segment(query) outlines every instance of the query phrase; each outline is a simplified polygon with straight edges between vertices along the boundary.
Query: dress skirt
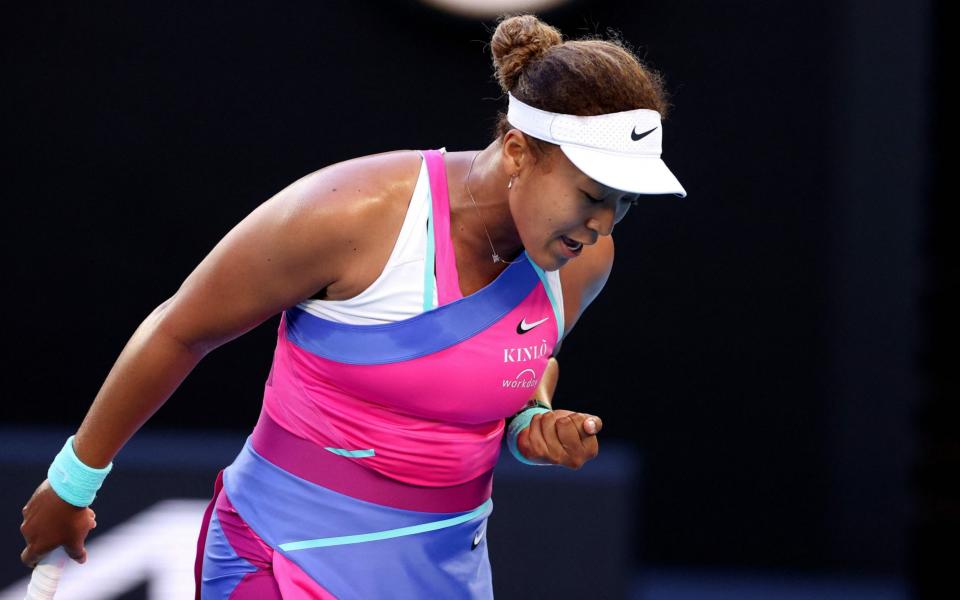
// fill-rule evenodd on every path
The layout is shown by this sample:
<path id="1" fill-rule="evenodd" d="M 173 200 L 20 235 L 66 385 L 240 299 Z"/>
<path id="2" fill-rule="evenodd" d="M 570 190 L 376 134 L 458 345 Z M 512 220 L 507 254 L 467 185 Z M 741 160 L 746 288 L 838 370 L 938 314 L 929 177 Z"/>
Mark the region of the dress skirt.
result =
<path id="1" fill-rule="evenodd" d="M 487 519 L 492 511 L 491 472 L 465 484 L 444 489 L 413 486 L 387 478 L 356 463 L 363 458 L 346 457 L 321 448 L 282 429 L 264 413 L 234 462 L 218 475 L 214 496 L 203 519 L 197 557 L 197 597 L 204 599 L 288 599 L 471 598 L 493 598 L 492 581 L 485 534 Z"/>

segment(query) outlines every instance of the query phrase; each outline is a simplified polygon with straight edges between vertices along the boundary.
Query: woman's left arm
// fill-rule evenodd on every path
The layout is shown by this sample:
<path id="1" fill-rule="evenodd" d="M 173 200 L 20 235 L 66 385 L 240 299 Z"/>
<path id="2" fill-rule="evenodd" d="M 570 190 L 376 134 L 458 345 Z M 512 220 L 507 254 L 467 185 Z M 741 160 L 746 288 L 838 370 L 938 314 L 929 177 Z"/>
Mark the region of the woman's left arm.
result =
<path id="1" fill-rule="evenodd" d="M 552 410 L 534 415 L 516 438 L 516 449 L 529 461 L 536 464 L 559 464 L 575 470 L 598 455 L 598 444 L 597 435 L 602 427 L 602 420 L 594 415 L 563 410 Z M 599 294 L 609 277 L 612 267 L 614 255 L 614 246 L 612 236 L 601 236 L 595 245 L 584 247 L 582 255 L 560 269 L 561 284 L 563 292 L 566 327 L 563 338 L 567 336 L 586 308 Z M 559 341 L 533 399 L 552 407 L 552 398 L 559 375 L 559 366 L 555 357 L 560 347 Z"/>

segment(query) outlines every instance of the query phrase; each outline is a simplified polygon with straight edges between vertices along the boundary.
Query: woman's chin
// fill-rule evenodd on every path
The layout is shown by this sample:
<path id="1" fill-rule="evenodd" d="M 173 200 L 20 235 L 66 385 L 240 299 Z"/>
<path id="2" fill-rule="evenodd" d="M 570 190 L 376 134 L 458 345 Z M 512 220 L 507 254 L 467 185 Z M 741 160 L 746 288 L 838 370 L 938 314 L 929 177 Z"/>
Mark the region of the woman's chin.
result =
<path id="1" fill-rule="evenodd" d="M 554 252 L 546 252 L 538 256 L 533 256 L 528 251 L 528 259 L 541 269 L 547 272 L 556 271 L 565 265 L 569 260 L 569 258 L 559 255 Z"/>

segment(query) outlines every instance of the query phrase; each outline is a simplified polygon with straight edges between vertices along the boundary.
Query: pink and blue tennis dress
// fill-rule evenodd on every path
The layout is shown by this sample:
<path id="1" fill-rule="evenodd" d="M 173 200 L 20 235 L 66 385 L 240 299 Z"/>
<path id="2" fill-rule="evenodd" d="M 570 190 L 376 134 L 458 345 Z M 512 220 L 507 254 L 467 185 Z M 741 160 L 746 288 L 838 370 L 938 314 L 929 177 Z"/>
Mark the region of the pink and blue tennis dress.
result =
<path id="1" fill-rule="evenodd" d="M 200 534 L 197 561 L 197 597 L 205 599 L 272 599 L 491 598 L 493 594 L 485 531 L 492 508 L 492 475 L 500 450 L 506 419 L 521 409 L 533 392 L 564 327 L 558 272 L 544 272 L 523 254 L 486 287 L 466 297 L 461 294 L 450 231 L 449 207 L 443 149 L 422 151 L 421 172 L 393 253 L 378 280 L 357 297 L 342 301 L 308 300 L 282 312 L 273 364 L 266 383 L 260 419 L 235 461 L 219 474 Z"/>

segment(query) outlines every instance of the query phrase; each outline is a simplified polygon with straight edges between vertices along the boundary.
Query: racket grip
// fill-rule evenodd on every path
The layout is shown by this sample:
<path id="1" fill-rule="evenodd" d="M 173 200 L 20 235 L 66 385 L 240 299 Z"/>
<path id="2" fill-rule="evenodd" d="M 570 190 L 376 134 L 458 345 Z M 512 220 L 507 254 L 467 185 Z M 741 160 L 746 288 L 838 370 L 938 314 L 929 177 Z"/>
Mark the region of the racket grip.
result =
<path id="1" fill-rule="evenodd" d="M 33 570 L 25 600 L 49 600 L 53 599 L 64 567 L 67 559 L 66 553 L 62 547 L 58 547 L 42 558 Z"/>

